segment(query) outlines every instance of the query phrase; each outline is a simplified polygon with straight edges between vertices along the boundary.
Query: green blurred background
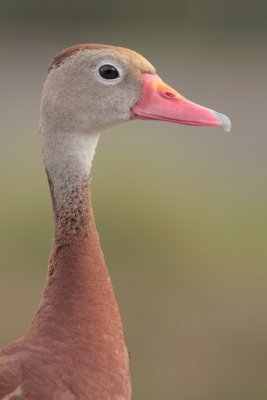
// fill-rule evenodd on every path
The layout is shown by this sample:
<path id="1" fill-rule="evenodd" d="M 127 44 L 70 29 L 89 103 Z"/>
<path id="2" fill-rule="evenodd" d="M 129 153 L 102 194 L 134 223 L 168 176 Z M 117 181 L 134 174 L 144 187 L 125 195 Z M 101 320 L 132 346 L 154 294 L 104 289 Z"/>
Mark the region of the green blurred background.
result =
<path id="1" fill-rule="evenodd" d="M 172 400 L 267 400 L 267 201 L 266 119 L 267 93 L 266 69 L 267 9 L 266 1 L 220 0 L 112 1 L 60 1 L 0 0 L 0 224 L 0 321 L 0 346 L 5 345 L 25 332 L 38 305 L 45 279 L 52 232 L 52 218 L 49 194 L 41 156 L 38 133 L 38 115 L 40 93 L 50 59 L 63 48 L 76 43 L 89 42 L 116 44 L 131 48 L 141 53 L 155 65 L 160 76 L 188 98 L 226 114 L 232 119 L 232 134 L 227 134 L 216 128 L 194 128 L 157 122 L 130 122 L 101 137 L 93 167 L 93 197 L 96 221 L 121 310 L 128 346 L 133 355 L 131 367 L 135 399 Z"/>

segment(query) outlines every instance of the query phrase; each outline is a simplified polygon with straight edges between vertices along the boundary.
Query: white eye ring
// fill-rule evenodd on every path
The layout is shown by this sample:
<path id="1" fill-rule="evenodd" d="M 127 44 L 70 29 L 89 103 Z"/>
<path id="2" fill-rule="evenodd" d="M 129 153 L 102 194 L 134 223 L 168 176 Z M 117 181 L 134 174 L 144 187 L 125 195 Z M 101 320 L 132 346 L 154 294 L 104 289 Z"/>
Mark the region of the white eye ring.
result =
<path id="1" fill-rule="evenodd" d="M 123 77 L 123 71 L 122 67 L 112 60 L 102 60 L 101 63 L 100 63 L 97 65 L 95 70 L 97 79 L 101 81 L 103 83 L 109 85 L 114 85 L 121 81 Z M 105 66 L 109 66 L 114 69 L 114 72 L 117 72 L 118 76 L 117 76 L 113 78 L 106 78 L 100 75 L 100 69 Z"/>

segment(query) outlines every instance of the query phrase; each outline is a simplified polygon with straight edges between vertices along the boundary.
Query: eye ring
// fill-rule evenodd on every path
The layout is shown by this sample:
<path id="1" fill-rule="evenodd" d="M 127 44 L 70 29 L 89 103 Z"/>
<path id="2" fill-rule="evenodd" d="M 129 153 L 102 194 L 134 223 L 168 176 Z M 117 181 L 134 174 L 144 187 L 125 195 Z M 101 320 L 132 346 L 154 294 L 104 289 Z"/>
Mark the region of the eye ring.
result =
<path id="1" fill-rule="evenodd" d="M 118 69 L 113 65 L 111 64 L 104 64 L 99 67 L 98 72 L 101 77 L 102 78 L 106 80 L 111 80 L 118 79 L 120 76 Z"/>
<path id="2" fill-rule="evenodd" d="M 98 80 L 102 82 L 102 84 L 109 85 L 115 85 L 119 83 L 123 78 L 124 74 L 124 69 L 119 63 L 112 59 L 105 59 L 100 61 L 95 67 L 95 75 Z M 109 78 L 105 77 L 107 71 L 107 69 L 111 69 L 113 71 L 106 75 L 109 75 Z M 99 70 L 104 71 L 102 70 L 106 71 L 106 72 L 101 75 Z"/>

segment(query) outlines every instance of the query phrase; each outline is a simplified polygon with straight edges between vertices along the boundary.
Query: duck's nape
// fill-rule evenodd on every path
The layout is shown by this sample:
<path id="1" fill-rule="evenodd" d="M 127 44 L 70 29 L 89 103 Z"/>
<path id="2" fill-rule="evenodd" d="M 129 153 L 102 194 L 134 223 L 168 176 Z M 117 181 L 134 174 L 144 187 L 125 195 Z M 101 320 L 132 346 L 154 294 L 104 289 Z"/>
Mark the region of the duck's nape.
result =
<path id="1" fill-rule="evenodd" d="M 29 330 L 24 337 L 0 352 L 0 399 L 10 399 L 19 398 L 27 400 L 131 400 L 131 388 L 127 352 L 118 308 L 108 272 L 106 268 L 94 220 L 90 196 L 89 181 L 91 166 L 99 135 L 107 128 L 134 118 L 163 120 L 192 125 L 222 126 L 229 128 L 229 120 L 217 113 L 189 102 L 159 79 L 153 66 L 141 56 L 130 50 L 117 47 L 100 45 L 79 45 L 65 50 L 53 60 L 42 94 L 40 128 L 44 161 L 49 181 L 54 213 L 55 229 L 47 282 L 39 309 Z"/>

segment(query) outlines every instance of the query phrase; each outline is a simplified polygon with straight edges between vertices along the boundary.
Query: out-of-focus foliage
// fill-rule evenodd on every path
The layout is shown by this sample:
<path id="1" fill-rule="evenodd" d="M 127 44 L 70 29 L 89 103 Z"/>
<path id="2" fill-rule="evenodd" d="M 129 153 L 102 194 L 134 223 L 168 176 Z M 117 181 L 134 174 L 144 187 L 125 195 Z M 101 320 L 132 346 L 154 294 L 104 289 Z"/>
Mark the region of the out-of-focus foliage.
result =
<path id="1" fill-rule="evenodd" d="M 267 396 L 267 324 L 266 319 L 267 293 L 267 240 L 266 79 L 266 7 L 264 1 L 194 1 L 140 2 L 67 2 L 6 0 L 0 2 L 0 182 L 1 186 L 0 207 L 0 346 L 4 345 L 21 335 L 27 328 L 39 302 L 45 278 L 52 231 L 52 213 L 37 131 L 40 93 L 49 61 L 55 53 L 72 44 L 82 42 L 101 42 L 118 44 L 138 50 L 155 65 L 160 76 L 188 98 L 227 114 L 232 119 L 233 127 L 231 135 L 214 128 L 195 128 L 155 122 L 132 122 L 118 127 L 101 137 L 94 162 L 92 187 L 96 221 L 122 313 L 128 346 L 133 353 L 131 364 L 134 394 L 136 399 L 237 400 L 265 400 Z"/>

